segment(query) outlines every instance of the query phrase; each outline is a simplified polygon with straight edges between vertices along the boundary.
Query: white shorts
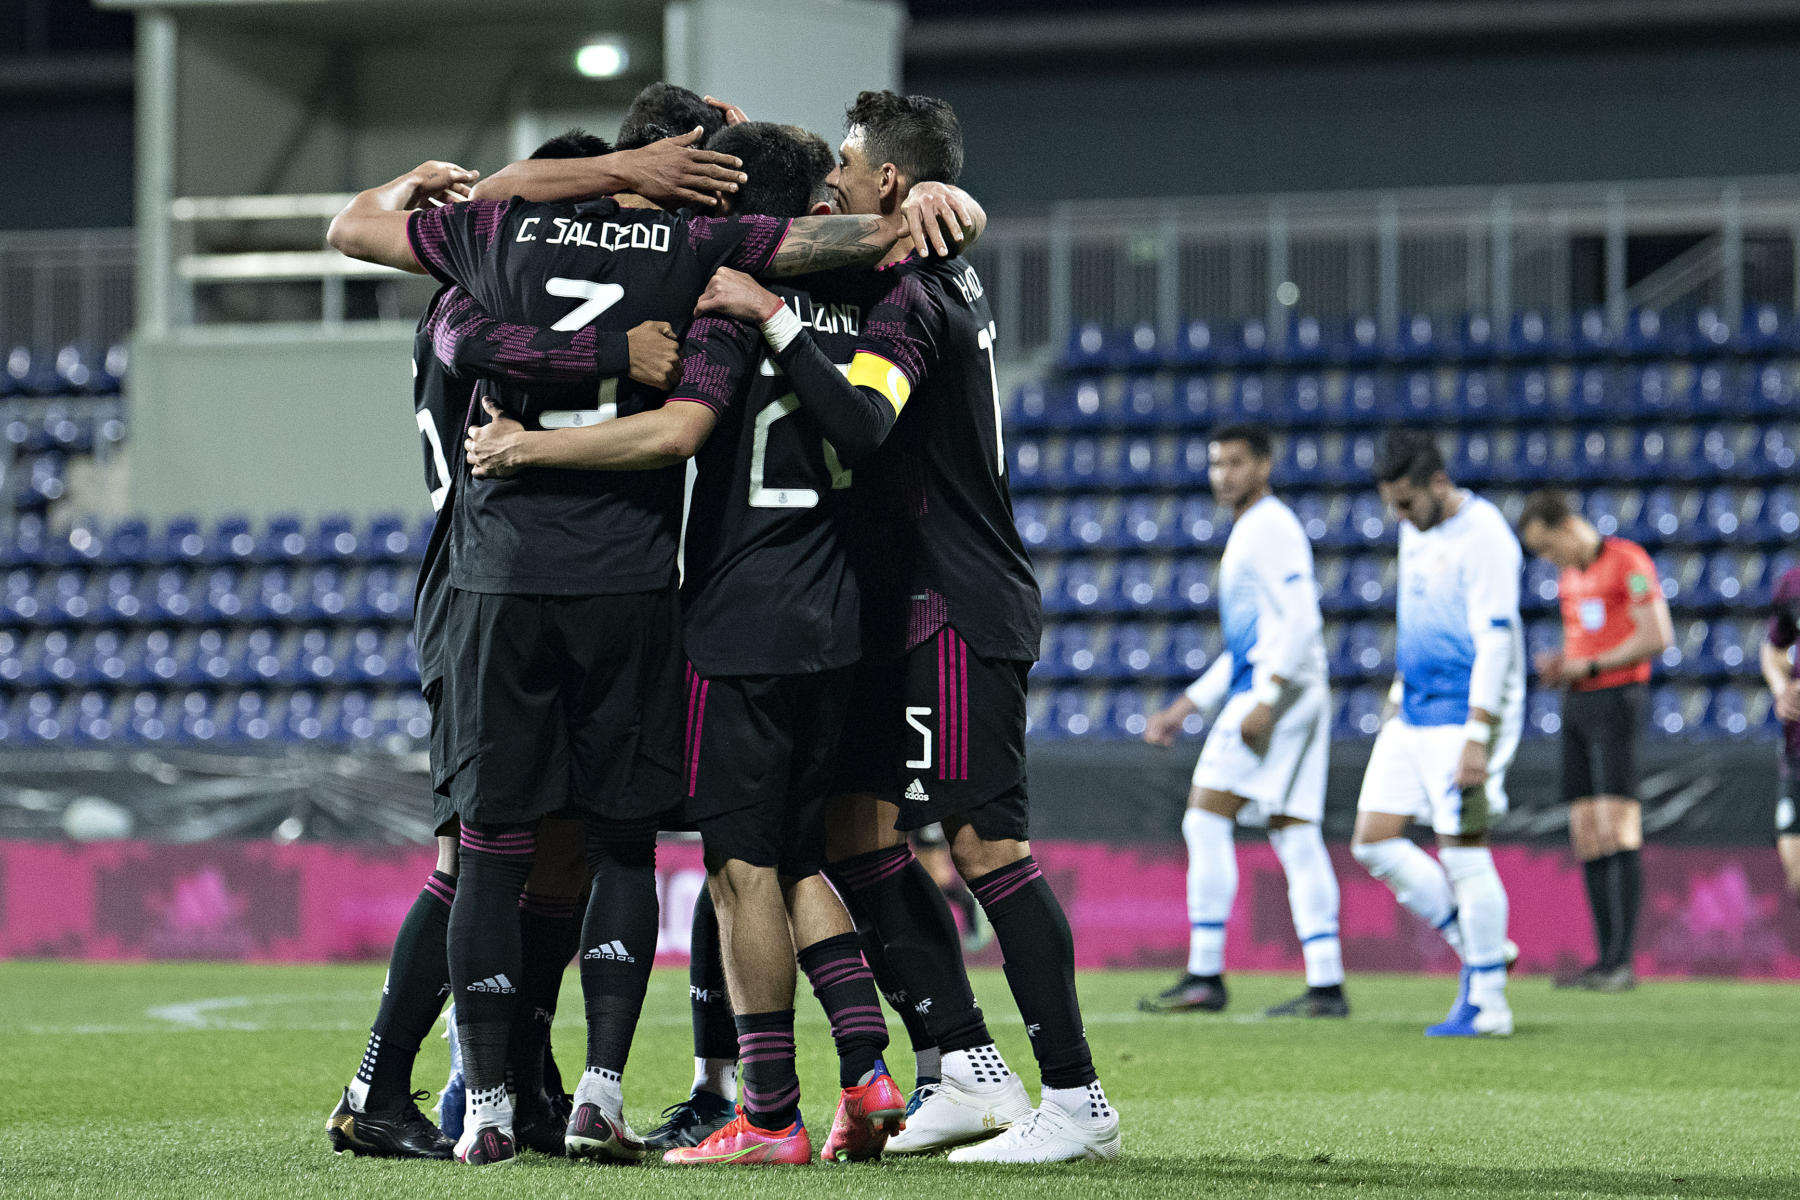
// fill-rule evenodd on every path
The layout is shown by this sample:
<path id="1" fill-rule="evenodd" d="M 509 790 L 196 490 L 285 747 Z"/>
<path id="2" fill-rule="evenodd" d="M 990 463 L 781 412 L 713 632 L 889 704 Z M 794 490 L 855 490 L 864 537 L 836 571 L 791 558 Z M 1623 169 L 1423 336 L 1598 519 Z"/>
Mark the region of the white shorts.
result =
<path id="1" fill-rule="evenodd" d="M 1315 823 L 1323 819 L 1329 748 L 1330 692 L 1325 686 L 1309 687 L 1275 723 L 1267 753 L 1257 756 L 1242 740 L 1239 730 L 1243 718 L 1258 703 L 1252 692 L 1242 692 L 1227 700 L 1206 740 L 1192 777 L 1192 786 L 1240 797 L 1249 801 L 1238 818 L 1248 824 L 1266 824 L 1270 816 L 1284 816 Z"/>
<path id="2" fill-rule="evenodd" d="M 1415 727 L 1397 718 L 1388 721 L 1380 731 L 1370 754 L 1358 802 L 1358 811 L 1407 816 L 1428 824 L 1439 836 L 1470 836 L 1487 832 L 1494 818 L 1508 811 L 1503 777 L 1519 745 L 1520 722 L 1505 722 L 1490 753 L 1487 785 L 1465 791 L 1454 782 L 1466 738 L 1463 724 Z"/>

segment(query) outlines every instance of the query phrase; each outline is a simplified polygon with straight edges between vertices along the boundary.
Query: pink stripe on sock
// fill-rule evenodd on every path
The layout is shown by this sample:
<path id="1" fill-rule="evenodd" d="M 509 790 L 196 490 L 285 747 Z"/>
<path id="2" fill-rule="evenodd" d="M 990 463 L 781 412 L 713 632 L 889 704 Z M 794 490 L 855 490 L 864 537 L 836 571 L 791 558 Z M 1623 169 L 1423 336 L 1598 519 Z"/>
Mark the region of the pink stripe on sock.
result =
<path id="1" fill-rule="evenodd" d="M 454 888 L 447 886 L 435 878 L 428 878 L 424 886 L 424 891 L 429 893 L 447 905 L 452 904 L 454 899 Z"/>

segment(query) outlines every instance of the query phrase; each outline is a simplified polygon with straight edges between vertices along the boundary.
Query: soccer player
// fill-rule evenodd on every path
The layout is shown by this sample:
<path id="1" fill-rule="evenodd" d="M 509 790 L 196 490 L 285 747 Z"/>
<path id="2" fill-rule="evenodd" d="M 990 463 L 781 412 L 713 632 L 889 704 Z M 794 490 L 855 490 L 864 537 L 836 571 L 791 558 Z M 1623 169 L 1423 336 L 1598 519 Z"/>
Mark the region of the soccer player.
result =
<path id="1" fill-rule="evenodd" d="M 1238 875 L 1232 840 L 1234 825 L 1241 815 L 1254 815 L 1264 824 L 1288 879 L 1290 908 L 1305 963 L 1307 992 L 1267 1011 L 1270 1016 L 1342 1017 L 1348 1015 L 1338 929 L 1339 889 L 1322 836 L 1331 704 L 1311 547 L 1297 518 L 1269 489 L 1272 446 L 1266 430 L 1236 424 L 1215 431 L 1209 445 L 1209 477 L 1216 501 L 1234 511 L 1234 523 L 1220 563 L 1220 616 L 1226 648 L 1184 695 L 1148 719 L 1145 741 L 1171 746 L 1188 715 L 1219 711 L 1195 769 L 1182 829 L 1189 853 L 1187 888 L 1191 943 L 1186 973 L 1164 992 L 1139 1002 L 1147 1012 L 1221 1011 L 1228 1001 L 1223 972 L 1226 924 L 1236 895 Z"/>
<path id="2" fill-rule="evenodd" d="M 1452 484 L 1435 441 L 1423 430 L 1394 430 L 1385 436 L 1377 452 L 1374 474 L 1383 500 L 1400 519 L 1396 679 L 1386 719 L 1371 752 L 1359 799 L 1352 853 L 1410 909 L 1445 936 L 1464 961 L 1457 1000 L 1444 1021 L 1427 1029 L 1430 1037 L 1506 1036 L 1514 1027 L 1506 997 L 1508 900 L 1487 844 L 1490 823 L 1508 807 L 1503 780 L 1522 731 L 1525 689 L 1519 594 L 1522 551 L 1496 506 Z M 1413 820 L 1428 821 L 1439 842 L 1438 862 L 1404 836 Z"/>
<path id="3" fill-rule="evenodd" d="M 1616 993 L 1634 987 L 1633 955 L 1642 881 L 1640 858 L 1642 835 L 1640 803 L 1636 798 L 1637 748 L 1648 713 L 1648 686 L 1653 662 L 1673 641 L 1672 621 L 1650 556 L 1631 540 L 1602 536 L 1560 492 L 1545 490 L 1529 495 L 1517 526 L 1524 548 L 1561 568 L 1558 587 L 1563 629 L 1563 649 L 1541 653 L 1534 665 L 1542 682 L 1565 690 L 1561 716 L 1563 798 L 1570 804 L 1569 826 L 1573 850 L 1583 865 L 1598 950 L 1596 962 L 1580 972 L 1557 980 L 1557 986 Z"/>
<path id="4" fill-rule="evenodd" d="M 800 413 L 785 376 L 769 361 L 755 326 L 703 317 L 689 329 L 682 380 L 662 409 L 584 429 L 532 432 L 503 419 L 470 433 L 466 451 L 477 478 L 545 466 L 594 470 L 647 469 L 698 454 L 682 588 L 690 672 L 687 768 L 688 809 L 704 839 L 742 1053 L 744 1104 L 739 1117 L 696 1145 L 670 1148 L 670 1163 L 800 1163 L 811 1158 L 810 1139 L 800 1119 L 793 1056 L 794 949 L 827 1012 L 838 1044 L 843 1096 L 821 1156 L 828 1160 L 877 1158 L 905 1102 L 878 1059 L 887 1039 L 876 993 L 847 913 L 818 874 L 823 839 L 822 808 L 859 641 L 855 585 L 840 545 L 834 509 L 849 476 L 811 418 Z M 736 123 L 709 144 L 739 155 L 751 172 L 733 210 L 791 215 L 803 212 L 833 164 L 823 141 L 779 125 Z M 783 288 L 782 296 L 846 359 L 863 321 L 860 308 L 820 304 L 804 293 Z"/>
<path id="5" fill-rule="evenodd" d="M 920 1088 L 893 1150 L 936 1149 L 1007 1129 L 987 1142 L 952 1151 L 953 1161 L 1041 1162 L 1117 1156 L 1119 1122 L 1097 1078 L 1079 1014 L 1068 921 L 1030 852 L 1024 758 L 1025 680 L 1042 634 L 1040 592 L 1012 519 L 993 362 L 994 325 L 980 278 L 971 267 L 915 245 L 914 253 L 890 253 L 846 374 L 833 366 L 802 322 L 753 280 L 730 270 L 716 275 L 698 309 L 759 322 L 801 404 L 843 454 L 881 446 L 854 475 L 852 555 L 865 602 L 864 650 L 841 754 L 854 795 L 835 800 L 828 816 L 828 873 L 849 905 L 885 989 L 920 1016 L 942 1057 L 943 1081 Z M 893 213 L 928 181 L 955 181 L 964 159 L 960 129 L 949 105 L 931 98 L 865 91 L 851 106 L 832 186 L 846 213 Z M 956 931 L 942 894 L 906 847 L 906 830 L 942 823 L 955 865 L 989 916 L 1044 1079 L 1043 1102 L 1035 1111 L 997 1052 L 969 988 Z M 929 249 L 945 249 L 940 231 Z"/>
<path id="6" fill-rule="evenodd" d="M 326 1125 L 334 1150 L 391 1157 L 450 1158 L 452 1145 L 417 1109 L 412 1091 L 412 1067 L 423 1037 L 429 1032 L 450 991 L 444 939 L 457 876 L 457 822 L 445 795 L 434 788 L 434 825 L 439 832 L 437 866 L 401 925 L 384 982 L 382 1001 L 358 1070 Z M 423 442 L 426 486 L 434 511 L 443 512 L 454 480 L 443 448 L 457 446 L 471 406 L 471 381 L 453 374 L 433 351 L 433 321 L 452 290 L 446 285 L 431 299 L 414 335 L 414 411 Z M 521 939 L 526 946 L 563 946 L 542 955 L 561 967 L 572 955 L 576 920 L 565 912 L 585 881 L 585 865 L 564 855 L 558 862 L 536 862 L 520 903 Z M 442 700 L 443 629 L 448 597 L 447 522 L 440 521 L 422 564 L 415 608 L 415 635 L 423 691 L 435 714 Z M 677 345 L 669 336 L 667 322 L 647 322 L 629 331 L 598 338 L 594 366 L 600 376 L 630 375 L 649 385 L 668 386 L 678 365 Z M 544 143 L 533 154 L 540 159 L 609 154 L 604 140 L 573 129 Z M 498 368 L 508 348 L 489 338 L 471 338 L 461 365 L 479 374 Z M 555 979 L 545 995 L 533 997 L 533 1012 L 555 1013 Z M 542 1047 L 515 1046 L 512 1054 L 517 1061 Z M 622 159 L 621 182 L 631 178 L 632 155 Z M 655 187 L 640 169 L 632 186 Z M 434 784 L 441 782 L 441 762 L 434 760 Z"/>
<path id="7" fill-rule="evenodd" d="M 1776 809 L 1777 845 L 1791 895 L 1800 904 L 1800 788 L 1795 781 L 1800 780 L 1800 681 L 1795 680 L 1794 647 L 1800 639 L 1800 567 L 1785 572 L 1774 589 L 1771 617 L 1760 653 L 1762 675 L 1775 701 L 1775 712 L 1783 727 L 1781 790 Z"/>

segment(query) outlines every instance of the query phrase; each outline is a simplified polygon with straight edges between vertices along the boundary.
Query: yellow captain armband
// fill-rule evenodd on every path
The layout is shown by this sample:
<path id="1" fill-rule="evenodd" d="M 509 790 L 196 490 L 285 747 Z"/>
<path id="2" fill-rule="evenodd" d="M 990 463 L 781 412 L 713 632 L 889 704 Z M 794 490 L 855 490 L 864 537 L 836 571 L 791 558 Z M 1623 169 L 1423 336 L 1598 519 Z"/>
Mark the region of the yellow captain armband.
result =
<path id="1" fill-rule="evenodd" d="M 885 397 L 897 416 L 910 396 L 911 385 L 903 372 L 883 357 L 866 351 L 857 351 L 847 372 L 847 377 L 851 385 L 870 388 Z"/>

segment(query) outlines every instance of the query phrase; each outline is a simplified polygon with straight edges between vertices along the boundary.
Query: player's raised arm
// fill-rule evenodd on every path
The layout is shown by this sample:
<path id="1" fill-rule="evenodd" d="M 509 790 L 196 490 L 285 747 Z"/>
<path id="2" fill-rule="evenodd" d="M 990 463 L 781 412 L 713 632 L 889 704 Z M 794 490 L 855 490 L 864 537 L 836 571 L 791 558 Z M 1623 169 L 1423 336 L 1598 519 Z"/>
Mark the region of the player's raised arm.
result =
<path id="1" fill-rule="evenodd" d="M 684 207 L 706 211 L 717 207 L 721 196 L 734 192 L 748 178 L 740 169 L 743 162 L 734 156 L 705 150 L 697 145 L 704 131 L 699 126 L 689 133 L 662 140 L 640 148 L 591 157 L 522 160 L 508 165 L 476 185 L 472 193 L 478 199 L 504 199 L 515 195 L 536 202 L 563 202 L 619 193 L 631 192 L 670 209 Z"/>
<path id="2" fill-rule="evenodd" d="M 428 161 L 387 183 L 359 193 L 332 222 L 327 233 L 328 245 L 349 257 L 420 274 L 428 273 L 414 254 L 408 235 L 409 213 L 426 205 L 441 205 L 469 199 L 480 172 L 442 161 Z"/>

